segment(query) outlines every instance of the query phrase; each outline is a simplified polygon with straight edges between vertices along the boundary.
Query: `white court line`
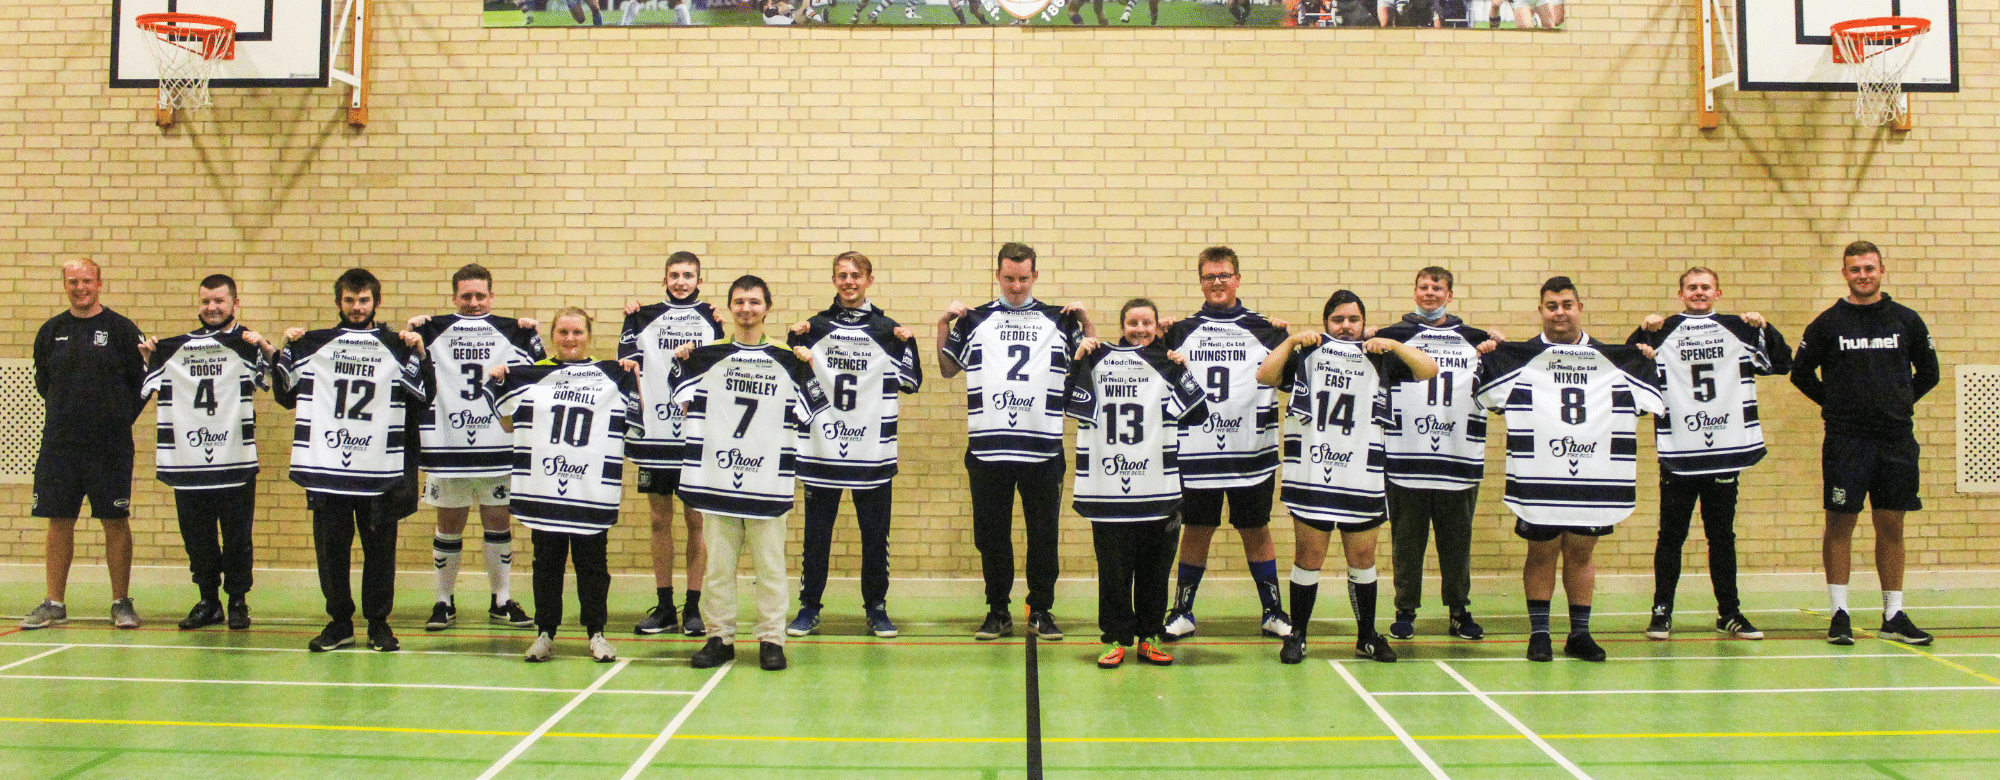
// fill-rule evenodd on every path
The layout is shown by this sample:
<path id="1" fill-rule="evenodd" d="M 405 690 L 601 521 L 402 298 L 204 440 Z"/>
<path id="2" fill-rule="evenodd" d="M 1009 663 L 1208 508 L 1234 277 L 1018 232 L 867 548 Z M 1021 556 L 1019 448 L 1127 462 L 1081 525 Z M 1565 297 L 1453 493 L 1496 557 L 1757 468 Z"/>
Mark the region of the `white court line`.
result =
<path id="1" fill-rule="evenodd" d="M 509 765 L 557 723 L 599 689 L 610 679 L 629 665 L 630 660 L 619 660 L 612 667 L 526 736 L 507 753 L 480 775 L 476 780 L 490 780 Z"/>
<path id="2" fill-rule="evenodd" d="M 1397 738 L 1414 756 L 1423 767 L 1437 780 L 1449 780 L 1449 776 L 1442 770 L 1400 725 L 1376 700 L 1373 694 L 1368 691 L 1339 663 L 1329 659 L 1328 663 L 1347 683 L 1369 708 L 1378 716 Z"/>
<path id="3" fill-rule="evenodd" d="M 0 640 L 0 645 L 49 646 L 100 649 L 149 649 L 172 650 L 200 650 L 232 652 L 310 653 L 305 648 L 241 647 L 190 645 L 161 645 L 151 644 L 16 642 Z M 495 657 L 520 658 L 520 652 L 417 651 L 403 650 L 392 654 L 400 656 L 425 655 Z M 687 658 L 661 657 L 620 659 L 636 662 L 657 662 L 685 664 Z M 362 652 L 359 647 L 353 652 Z"/>
<path id="4" fill-rule="evenodd" d="M 1418 691 L 1378 692 L 1375 696 L 1456 696 L 1483 695 L 1491 696 L 1584 695 L 1607 695 L 1700 694 L 1772 694 L 1817 693 L 1903 692 L 1944 691 L 1977 691 L 2000 692 L 2000 686 L 1986 685 L 1982 686 L 1932 686 L 1864 687 L 1786 688 L 1754 689 L 1649 689 L 1490 691 Z"/>
<path id="5" fill-rule="evenodd" d="M 54 654 L 69 649 L 75 645 L 59 644 L 51 649 L 46 651 L 5 665 L 0 667 L 0 671 L 10 669 Z"/>
<path id="6" fill-rule="evenodd" d="M 1920 658 L 1924 657 L 1907 653 L 1860 653 L 1844 654 L 1829 654 L 1717 656 L 1654 656 L 1610 657 L 1605 662 L 1713 661 L 1794 660 L 1879 658 Z M 1453 662 L 1522 662 L 1518 656 L 1498 657 L 1452 658 Z M 1937 657 L 2000 657 L 1995 655 L 1983 653 L 1960 653 L 1954 654 L 1930 653 Z M 1577 662 L 1564 658 L 1557 658 L 1556 662 Z"/>
<path id="7" fill-rule="evenodd" d="M 634 780 L 652 761 L 674 735 L 685 721 L 705 699 L 734 665 L 733 660 L 724 664 L 713 673 L 710 678 L 694 696 L 673 718 L 621 778 L 621 780 Z"/>
<path id="8" fill-rule="evenodd" d="M 1590 776 L 1556 750 L 1519 720 L 1481 691 L 1477 687 L 1442 660 L 1436 660 L 1435 664 L 1473 695 L 1578 780 L 1593 780 Z"/>
<path id="9" fill-rule="evenodd" d="M 433 689 L 520 693 L 579 693 L 579 689 L 523 687 L 508 687 L 438 684 L 299 681 L 240 680 L 83 676 L 0 674 L 0 679 L 71 681 L 100 681 L 104 682 L 233 685 L 413 689 Z M 688 691 L 602 690 L 604 694 L 662 695 L 693 695 Z"/>

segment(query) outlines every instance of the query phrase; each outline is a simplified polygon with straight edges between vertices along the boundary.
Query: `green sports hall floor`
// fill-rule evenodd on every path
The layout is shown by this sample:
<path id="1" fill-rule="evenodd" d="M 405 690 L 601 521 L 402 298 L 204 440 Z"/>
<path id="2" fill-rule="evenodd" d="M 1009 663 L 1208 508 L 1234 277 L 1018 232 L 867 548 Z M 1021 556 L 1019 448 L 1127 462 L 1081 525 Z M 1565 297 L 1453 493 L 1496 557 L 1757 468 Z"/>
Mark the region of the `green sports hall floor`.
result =
<path id="1" fill-rule="evenodd" d="M 761 672 L 751 651 L 718 671 L 689 668 L 695 639 L 631 636 L 640 597 L 613 589 L 615 664 L 591 663 L 576 632 L 563 636 L 555 663 L 528 665 L 519 660 L 532 635 L 471 620 L 443 633 L 420 630 L 428 590 L 402 587 L 397 621 L 403 652 L 304 652 L 320 623 L 316 591 L 296 585 L 261 586 L 251 595 L 256 624 L 248 631 L 174 629 L 192 599 L 189 585 L 134 586 L 146 626 L 124 632 L 109 627 L 102 584 L 73 586 L 71 625 L 38 631 L 0 630 L 0 779 L 77 778 L 641 778 L 697 777 L 1026 778 L 1025 640 L 972 641 L 976 607 L 963 598 L 903 598 L 893 603 L 904 635 L 889 641 L 866 636 L 849 597 L 832 598 L 825 631 L 790 643 L 791 670 Z M 1093 602 L 1077 597 L 1057 606 L 1069 639 L 1037 644 L 1044 776 L 1071 778 L 1367 777 L 1372 778 L 2000 778 L 2000 589 L 1912 591 L 1911 614 L 1940 637 L 1931 648 L 1909 648 L 1864 636 L 1848 649 L 1826 645 L 1820 592 L 1747 593 L 1765 641 L 1722 640 L 1711 631 L 1703 578 L 1690 577 L 1673 641 L 1646 641 L 1643 595 L 1600 595 L 1595 630 L 1612 656 L 1607 664 L 1523 662 L 1526 621 L 1516 595 L 1486 598 L 1484 642 L 1444 639 L 1441 616 L 1427 613 L 1394 666 L 1354 660 L 1345 599 L 1323 597 L 1311 659 L 1299 667 L 1278 664 L 1275 641 L 1256 637 L 1248 592 L 1204 594 L 1201 636 L 1174 646 L 1175 666 L 1096 669 Z M 38 584 L 0 582 L 4 612 L 24 611 L 39 598 Z M 1856 610 L 1857 628 L 1880 622 L 1877 609 Z M 484 588 L 467 581 L 460 599 L 484 602 Z"/>

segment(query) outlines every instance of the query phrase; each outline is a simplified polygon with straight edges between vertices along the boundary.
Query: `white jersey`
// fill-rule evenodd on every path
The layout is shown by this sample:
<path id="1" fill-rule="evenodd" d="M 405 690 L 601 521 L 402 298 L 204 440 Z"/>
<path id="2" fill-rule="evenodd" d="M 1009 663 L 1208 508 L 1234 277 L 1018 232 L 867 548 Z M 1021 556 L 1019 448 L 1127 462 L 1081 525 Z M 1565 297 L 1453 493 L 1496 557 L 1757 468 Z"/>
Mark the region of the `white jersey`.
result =
<path id="1" fill-rule="evenodd" d="M 1657 332 L 1635 331 L 1627 344 L 1652 344 L 1668 411 L 1655 417 L 1656 446 L 1662 470 L 1682 475 L 1734 473 L 1758 463 L 1766 452 L 1759 417 L 1755 377 L 1789 372 L 1790 352 L 1775 327 L 1753 328 L 1734 315 L 1671 315 Z"/>
<path id="2" fill-rule="evenodd" d="M 1283 437 L 1284 468 L 1279 500 L 1298 518 L 1319 522 L 1359 523 L 1376 519 L 1386 510 L 1384 428 L 1390 421 L 1387 387 L 1411 379 L 1407 366 L 1398 358 L 1364 353 L 1361 343 L 1324 337 L 1315 348 L 1293 353 L 1285 364 L 1283 385 L 1290 396 L 1286 411 L 1291 423 Z"/>
<path id="3" fill-rule="evenodd" d="M 1636 496 L 1637 413 L 1663 413 L 1664 401 L 1655 383 L 1657 368 L 1634 347 L 1611 346 L 1589 339 L 1578 345 L 1551 345 L 1539 337 L 1529 341 L 1504 344 L 1482 358 L 1481 384 L 1475 393 L 1482 406 L 1507 415 L 1507 478 L 1504 501 L 1521 520 L 1542 526 L 1602 527 L 1617 524 L 1633 512 Z"/>
<path id="4" fill-rule="evenodd" d="M 544 362 L 530 366 L 510 368 L 497 390 L 496 411 L 513 418 L 510 512 L 531 530 L 584 535 L 603 532 L 615 524 L 622 493 L 625 436 L 640 411 L 636 378 L 614 361 Z"/>
<path id="5" fill-rule="evenodd" d="M 310 331 L 283 349 L 277 357 L 275 394 L 280 404 L 296 409 L 290 478 L 310 492 L 365 496 L 381 495 L 405 479 L 405 399 L 421 402 L 424 396 L 418 357 L 394 333 L 385 328 L 338 328 Z"/>
<path id="6" fill-rule="evenodd" d="M 1240 305 L 1227 310 L 1204 309 L 1171 325 L 1165 338 L 1166 347 L 1183 355 L 1190 375 L 1205 390 L 1209 416 L 1190 430 L 1182 442 L 1180 456 L 1184 482 L 1189 488 L 1212 489 L 1255 485 L 1278 470 L 1280 421 L 1275 389 L 1259 385 L 1254 376 L 1264 357 L 1287 338 L 1288 333 Z"/>
<path id="7" fill-rule="evenodd" d="M 1196 423 L 1206 415 L 1203 393 L 1180 365 L 1169 360 L 1163 347 L 1104 346 L 1072 365 L 1067 382 L 1067 414 L 1079 420 L 1072 508 L 1081 516 L 1097 522 L 1132 522 L 1166 518 L 1180 506 L 1182 489 L 1176 454 L 1183 424 Z"/>
<path id="8" fill-rule="evenodd" d="M 506 477 L 511 467 L 510 437 L 499 427 L 491 398 L 485 390 L 488 369 L 498 365 L 523 366 L 544 358 L 542 343 L 535 330 L 519 328 L 517 320 L 497 318 L 491 315 L 472 317 L 451 314 L 433 317 L 416 330 L 426 346 L 424 378 L 429 382 L 431 401 L 419 415 L 421 443 L 419 465 L 426 473 L 447 477 Z"/>
<path id="9" fill-rule="evenodd" d="M 1437 490 L 1462 490 L 1476 487 L 1483 478 L 1487 417 L 1472 396 L 1480 360 L 1476 345 L 1489 339 L 1484 331 L 1465 326 L 1452 316 L 1439 325 L 1430 325 L 1415 315 L 1406 315 L 1402 322 L 1381 329 L 1376 336 L 1404 342 L 1425 352 L 1438 364 L 1438 376 L 1420 383 L 1399 383 L 1388 388 L 1391 420 L 1385 439 L 1388 481 L 1400 487 Z"/>
<path id="10" fill-rule="evenodd" d="M 807 425 L 829 405 L 809 365 L 787 349 L 767 343 L 753 346 L 730 342 L 701 347 L 675 366 L 673 402 L 686 404 L 686 457 L 681 465 L 680 496 L 685 503 L 701 511 L 741 517 L 774 518 L 788 513 L 793 505 L 797 451 Z"/>
<path id="11" fill-rule="evenodd" d="M 243 327 L 232 325 L 220 331 L 205 329 L 159 341 L 153 353 L 140 397 L 157 396 L 156 478 L 175 489 L 212 489 L 238 487 L 252 482 L 260 469 L 255 438 L 256 417 L 253 393 L 258 387 L 268 388 L 264 355 L 258 348 L 242 340 Z"/>
<path id="12" fill-rule="evenodd" d="M 1072 353 L 1083 336 L 1077 316 L 1052 305 L 1032 301 L 1020 308 L 1011 308 L 996 300 L 975 308 L 955 321 L 942 350 L 964 369 L 966 380 L 970 456 L 981 461 L 1042 462 L 1062 454 L 1064 385 Z"/>
<path id="13" fill-rule="evenodd" d="M 830 394 L 831 407 L 814 421 L 800 455 L 798 477 L 811 487 L 870 488 L 888 484 L 897 472 L 900 393 L 915 393 L 922 384 L 922 373 L 915 344 L 895 337 L 896 322 L 871 305 L 853 310 L 837 305 L 810 318 L 807 333 L 790 335 L 789 344 L 813 349 L 813 372 L 822 389 Z"/>
<path id="14" fill-rule="evenodd" d="M 706 344 L 721 338 L 723 333 L 710 304 L 691 300 L 684 302 L 666 302 L 645 306 L 625 318 L 617 357 L 634 361 L 640 365 L 640 388 L 642 403 L 641 429 L 627 439 L 627 456 L 635 465 L 653 469 L 678 469 L 681 463 L 685 420 L 678 404 L 673 402 L 672 372 L 674 351 L 683 344 Z"/>

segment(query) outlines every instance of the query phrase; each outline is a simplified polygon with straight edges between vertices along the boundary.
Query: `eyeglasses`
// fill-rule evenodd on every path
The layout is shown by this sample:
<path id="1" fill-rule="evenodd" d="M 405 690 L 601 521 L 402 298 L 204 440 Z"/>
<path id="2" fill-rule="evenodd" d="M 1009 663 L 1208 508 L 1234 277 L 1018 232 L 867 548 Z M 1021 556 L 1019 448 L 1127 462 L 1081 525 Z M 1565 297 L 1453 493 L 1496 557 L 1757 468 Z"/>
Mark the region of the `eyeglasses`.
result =
<path id="1" fill-rule="evenodd" d="M 1237 277 L 1237 274 L 1233 273 L 1217 274 L 1200 276 L 1200 281 L 1204 284 L 1214 284 L 1223 283 Z"/>

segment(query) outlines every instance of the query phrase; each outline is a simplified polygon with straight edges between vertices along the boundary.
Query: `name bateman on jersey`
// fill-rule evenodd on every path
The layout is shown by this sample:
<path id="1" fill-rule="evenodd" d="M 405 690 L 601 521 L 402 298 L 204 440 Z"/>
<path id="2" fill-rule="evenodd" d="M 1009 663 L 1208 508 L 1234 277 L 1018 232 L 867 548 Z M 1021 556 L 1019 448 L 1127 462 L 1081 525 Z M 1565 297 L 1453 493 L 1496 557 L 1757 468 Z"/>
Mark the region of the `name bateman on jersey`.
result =
<path id="1" fill-rule="evenodd" d="M 1441 370 L 1446 369 L 1468 370 L 1472 368 L 1471 360 L 1462 356 L 1442 355 L 1434 355 L 1433 358 Z"/>

